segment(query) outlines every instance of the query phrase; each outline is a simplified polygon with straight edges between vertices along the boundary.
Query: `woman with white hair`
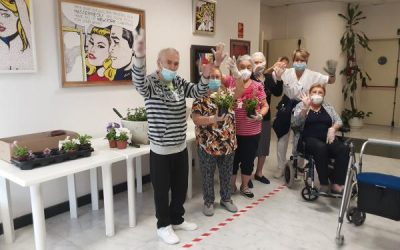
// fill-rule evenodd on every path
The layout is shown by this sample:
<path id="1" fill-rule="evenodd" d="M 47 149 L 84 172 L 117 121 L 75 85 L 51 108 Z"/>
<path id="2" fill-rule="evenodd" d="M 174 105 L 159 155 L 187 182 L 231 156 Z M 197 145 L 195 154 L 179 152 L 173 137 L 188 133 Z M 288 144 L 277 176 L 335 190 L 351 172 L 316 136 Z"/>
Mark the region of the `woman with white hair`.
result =
<path id="1" fill-rule="evenodd" d="M 252 198 L 255 196 L 248 187 L 248 183 L 251 177 L 253 171 L 254 163 L 261 131 L 261 122 L 268 111 L 269 107 L 266 100 L 264 89 L 262 84 L 250 78 L 253 68 L 253 64 L 250 55 L 243 55 L 238 58 L 237 63 L 232 59 L 228 60 L 229 68 L 233 74 L 233 77 L 225 77 L 225 86 L 230 87 L 236 87 L 236 93 L 242 93 L 237 100 L 236 105 L 234 109 L 235 113 L 235 122 L 236 128 L 237 148 L 235 154 L 233 168 L 233 174 L 231 178 L 232 192 L 236 192 L 236 177 L 239 167 L 241 170 L 241 178 L 242 182 L 240 188 L 240 193 L 247 198 Z M 256 113 L 248 117 L 245 107 L 246 100 L 250 100 L 251 99 L 257 99 Z"/>
<path id="2" fill-rule="evenodd" d="M 281 76 L 283 72 L 286 67 L 288 62 L 287 58 L 283 57 L 278 59 L 278 60 L 270 69 L 266 70 L 266 58 L 262 52 L 255 52 L 251 57 L 254 65 L 253 72 L 251 79 L 259 82 L 263 84 L 267 102 L 270 106 L 272 95 L 276 96 L 280 96 L 283 91 L 283 82 Z M 262 173 L 263 168 L 266 158 L 269 154 L 270 143 L 271 135 L 271 125 L 270 123 L 271 115 L 269 110 L 263 118 L 262 123 L 262 127 L 257 153 L 258 160 L 257 165 L 256 171 L 254 175 L 254 179 L 260 182 L 265 184 L 269 184 L 270 182 Z M 249 182 L 249 187 L 252 188 L 252 181 Z M 274 77 L 276 79 L 275 83 Z"/>

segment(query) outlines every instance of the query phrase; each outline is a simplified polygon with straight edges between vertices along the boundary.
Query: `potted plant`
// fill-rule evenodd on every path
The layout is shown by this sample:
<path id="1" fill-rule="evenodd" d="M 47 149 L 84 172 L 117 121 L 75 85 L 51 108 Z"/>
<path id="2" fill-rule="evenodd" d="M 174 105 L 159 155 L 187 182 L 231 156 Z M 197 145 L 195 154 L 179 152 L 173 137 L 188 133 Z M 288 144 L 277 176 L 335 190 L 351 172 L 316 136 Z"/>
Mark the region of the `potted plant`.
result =
<path id="1" fill-rule="evenodd" d="M 117 147 L 116 140 L 116 128 L 120 128 L 120 125 L 118 123 L 110 122 L 107 126 L 107 130 L 106 139 L 108 139 L 109 143 L 109 147 L 111 148 L 115 148 Z"/>
<path id="2" fill-rule="evenodd" d="M 85 134 L 83 135 L 78 135 L 78 139 L 80 143 L 79 146 L 79 150 L 87 150 L 91 149 L 91 142 L 92 136 Z"/>
<path id="3" fill-rule="evenodd" d="M 346 21 L 346 29 L 340 40 L 341 48 L 346 55 L 346 59 L 347 59 L 345 68 L 340 71 L 346 78 L 346 84 L 343 85 L 342 91 L 345 101 L 349 98 L 351 110 L 348 111 L 344 110 L 342 114 L 343 119 L 348 121 L 348 123 L 352 123 L 351 119 L 361 120 L 354 123 L 362 122 L 362 120 L 373 113 L 361 111 L 357 108 L 358 102 L 356 92 L 359 82 L 362 86 L 366 86 L 366 81 L 371 79 L 367 72 L 362 70 L 357 63 L 356 51 L 356 47 L 359 46 L 370 51 L 369 43 L 369 39 L 364 32 L 357 30 L 356 26 L 364 19 L 367 19 L 359 9 L 359 5 L 354 5 L 349 3 L 347 6 L 347 12 L 344 14 L 337 14 Z"/>
<path id="4" fill-rule="evenodd" d="M 62 150 L 67 153 L 72 152 L 74 152 L 78 150 L 79 146 L 80 143 L 78 139 L 69 139 L 68 137 L 63 141 L 61 141 L 61 150 Z"/>
<path id="5" fill-rule="evenodd" d="M 218 110 L 218 116 L 221 116 L 229 112 L 229 110 L 231 110 L 233 106 L 235 101 L 234 98 L 232 91 L 233 90 L 228 89 L 226 90 L 219 90 L 216 92 L 212 93 L 210 97 L 211 97 L 213 103 L 217 106 Z"/>
<path id="6" fill-rule="evenodd" d="M 139 108 L 129 109 L 127 111 L 127 116 L 121 120 L 122 126 L 125 128 L 129 129 L 130 133 L 132 137 L 131 139 L 133 143 L 138 144 L 149 144 L 148 135 L 147 136 L 148 130 L 147 114 L 144 107 L 137 107 Z"/>
<path id="7" fill-rule="evenodd" d="M 29 151 L 27 147 L 19 146 L 18 147 L 17 141 L 14 141 L 12 145 L 12 147 L 14 150 L 12 158 L 18 161 L 26 161 L 28 160 L 31 153 Z"/>
<path id="8" fill-rule="evenodd" d="M 130 141 L 131 139 L 131 134 L 129 129 L 125 128 L 117 128 L 116 130 L 115 128 L 116 134 L 116 136 L 115 136 L 117 144 L 117 148 L 120 149 L 125 149 Z"/>
<path id="9" fill-rule="evenodd" d="M 362 121 L 365 117 L 369 117 L 372 113 L 373 112 L 369 112 L 365 113 L 364 111 L 359 111 L 355 109 L 344 109 L 342 113 L 342 115 L 344 126 L 345 126 L 353 128 L 360 128 L 363 126 L 363 122 Z"/>

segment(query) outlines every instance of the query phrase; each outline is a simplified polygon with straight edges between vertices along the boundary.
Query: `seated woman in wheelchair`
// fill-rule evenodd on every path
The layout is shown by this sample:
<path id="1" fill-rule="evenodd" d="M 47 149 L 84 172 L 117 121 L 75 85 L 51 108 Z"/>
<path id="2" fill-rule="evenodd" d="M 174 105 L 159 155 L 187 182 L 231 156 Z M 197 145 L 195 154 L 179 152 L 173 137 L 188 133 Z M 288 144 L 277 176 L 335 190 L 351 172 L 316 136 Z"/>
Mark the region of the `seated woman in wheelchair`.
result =
<path id="1" fill-rule="evenodd" d="M 323 101 L 326 91 L 324 84 L 317 83 L 312 85 L 308 93 L 301 96 L 301 102 L 295 107 L 292 120 L 292 126 L 297 128 L 301 131 L 300 140 L 297 146 L 304 145 L 305 154 L 313 156 L 319 178 L 320 184 L 319 192 L 326 195 L 329 191 L 329 182 L 331 185 L 331 194 L 341 194 L 343 191 L 343 186 L 345 181 L 349 158 L 349 148 L 342 142 L 335 137 L 336 132 L 342 125 L 342 121 L 340 117 L 333 108 L 334 107 Z M 328 161 L 333 158 L 335 162 L 333 171 L 328 168 Z"/>

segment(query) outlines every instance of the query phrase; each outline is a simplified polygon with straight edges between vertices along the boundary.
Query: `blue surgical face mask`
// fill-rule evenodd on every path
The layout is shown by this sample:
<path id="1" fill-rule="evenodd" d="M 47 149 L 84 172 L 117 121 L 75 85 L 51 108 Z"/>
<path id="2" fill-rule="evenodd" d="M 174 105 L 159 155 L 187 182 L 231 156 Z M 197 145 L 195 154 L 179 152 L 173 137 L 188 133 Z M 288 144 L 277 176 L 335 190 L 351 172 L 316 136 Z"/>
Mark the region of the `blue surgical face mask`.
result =
<path id="1" fill-rule="evenodd" d="M 161 72 L 160 72 L 165 81 L 170 82 L 174 79 L 177 73 L 176 71 L 172 71 L 168 69 L 164 68 L 162 68 Z"/>
<path id="2" fill-rule="evenodd" d="M 304 71 L 307 67 L 307 63 L 305 62 L 295 62 L 294 61 L 293 66 L 295 69 L 295 71 Z"/>
<path id="3" fill-rule="evenodd" d="M 217 79 L 210 79 L 208 83 L 208 86 L 210 90 L 218 90 L 221 84 L 221 80 Z"/>

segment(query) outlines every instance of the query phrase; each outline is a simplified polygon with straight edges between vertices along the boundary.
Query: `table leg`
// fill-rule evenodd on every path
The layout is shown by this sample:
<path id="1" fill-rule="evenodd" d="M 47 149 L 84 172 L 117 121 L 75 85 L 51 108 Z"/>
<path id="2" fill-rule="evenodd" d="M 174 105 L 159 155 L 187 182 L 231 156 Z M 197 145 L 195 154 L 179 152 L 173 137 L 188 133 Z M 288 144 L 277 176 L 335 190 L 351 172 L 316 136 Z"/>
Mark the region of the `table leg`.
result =
<path id="1" fill-rule="evenodd" d="M 142 193 L 142 158 L 143 157 L 140 156 L 136 157 L 136 174 L 137 190 L 138 193 Z"/>
<path id="2" fill-rule="evenodd" d="M 33 223 L 36 250 L 44 250 L 46 245 L 46 233 L 45 222 L 44 209 L 42 195 L 41 188 L 40 184 L 35 184 L 37 185 L 30 186 L 30 191 L 32 211 Z"/>
<path id="3" fill-rule="evenodd" d="M 99 202 L 98 189 L 97 172 L 97 168 L 92 168 L 94 169 L 90 169 L 90 180 L 91 190 L 91 194 L 92 210 L 94 210 L 92 211 L 99 210 Z"/>
<path id="4" fill-rule="evenodd" d="M 188 185 L 187 194 L 187 198 L 190 199 L 192 198 L 192 166 L 193 159 L 192 148 L 192 143 L 190 143 L 187 145 L 188 157 L 188 168 L 189 166 L 188 173 Z"/>
<path id="5" fill-rule="evenodd" d="M 103 188 L 104 204 L 105 224 L 106 232 L 106 236 L 114 236 L 115 232 L 114 217 L 113 196 L 112 174 L 111 164 L 107 164 L 102 166 L 102 172 Z"/>
<path id="6" fill-rule="evenodd" d="M 127 178 L 128 194 L 127 192 L 128 198 L 128 206 L 129 222 L 129 226 L 131 227 L 135 227 L 136 225 L 136 217 L 135 196 L 135 186 L 134 167 L 133 160 L 135 159 L 127 159 Z"/>
<path id="7" fill-rule="evenodd" d="M 1 219 L 3 226 L 4 236 L 6 243 L 12 243 L 15 239 L 14 226 L 13 221 L 11 200 L 10 197 L 10 193 L 9 182 L 6 178 L 0 177 L 0 211 Z"/>
<path id="8" fill-rule="evenodd" d="M 69 201 L 70 211 L 70 216 L 72 219 L 76 219 L 78 217 L 77 208 L 76 186 L 75 183 L 75 175 L 73 174 L 67 176 L 68 188 Z"/>

